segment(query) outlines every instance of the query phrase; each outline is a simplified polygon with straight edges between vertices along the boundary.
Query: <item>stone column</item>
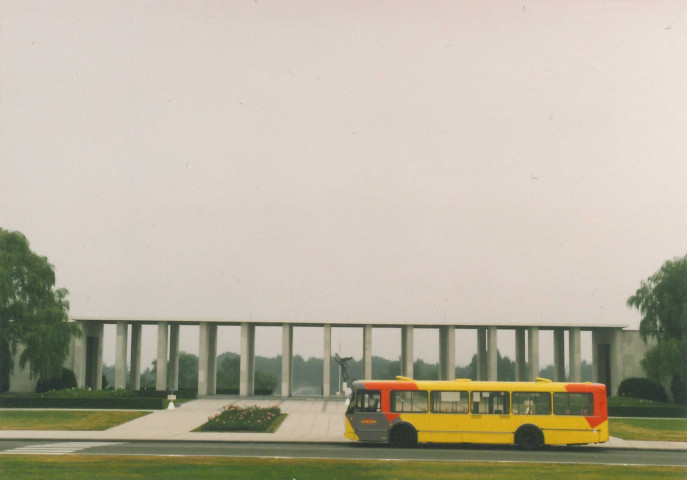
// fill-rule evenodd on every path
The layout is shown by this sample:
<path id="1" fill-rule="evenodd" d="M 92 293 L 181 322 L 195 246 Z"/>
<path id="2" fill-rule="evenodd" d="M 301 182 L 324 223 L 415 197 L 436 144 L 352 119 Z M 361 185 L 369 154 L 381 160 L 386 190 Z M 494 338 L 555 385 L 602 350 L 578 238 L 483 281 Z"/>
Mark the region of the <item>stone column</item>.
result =
<path id="1" fill-rule="evenodd" d="M 135 390 L 140 390 L 141 357 L 142 337 L 142 325 L 139 323 L 132 323 L 131 328 L 131 341 L 130 364 L 130 375 L 129 379 L 130 389 Z"/>
<path id="2" fill-rule="evenodd" d="M 324 398 L 330 397 L 331 393 L 331 324 L 324 325 L 323 360 L 323 384 L 322 393 Z"/>
<path id="3" fill-rule="evenodd" d="M 249 396 L 254 395 L 254 382 L 255 374 L 254 361 L 255 357 L 254 353 L 255 345 L 255 325 L 245 322 L 241 326 L 240 377 L 240 385 L 239 392 L 241 396 Z"/>
<path id="4" fill-rule="evenodd" d="M 564 335 L 565 333 L 564 329 L 557 328 L 553 330 L 554 336 L 554 370 L 553 381 L 560 382 L 565 382 L 565 339 Z"/>
<path id="5" fill-rule="evenodd" d="M 601 359 L 599 357 L 598 347 L 600 343 L 600 329 L 593 329 L 592 332 L 592 383 L 599 383 L 599 370 L 600 366 L 599 363 Z"/>
<path id="6" fill-rule="evenodd" d="M 208 329 L 208 379 L 208 395 L 216 395 L 216 382 L 217 360 L 217 333 L 218 325 L 210 322 Z"/>
<path id="7" fill-rule="evenodd" d="M 533 381 L 538 377 L 539 373 L 539 331 L 538 327 L 528 327 L 528 352 L 529 374 L 530 380 Z"/>
<path id="8" fill-rule="evenodd" d="M 208 386 L 209 353 L 209 323 L 205 322 L 201 322 L 199 325 L 199 353 L 198 357 L 199 361 L 198 368 L 198 396 L 207 396 L 209 391 Z"/>
<path id="9" fill-rule="evenodd" d="M 413 325 L 407 325 L 402 327 L 402 340 L 401 363 L 401 375 L 412 379 L 413 375 L 414 353 L 413 349 L 414 345 L 413 336 Z"/>
<path id="10" fill-rule="evenodd" d="M 526 333 L 524 328 L 516 328 L 515 333 L 515 339 L 516 343 L 515 348 L 515 354 L 516 358 L 515 365 L 515 373 L 516 381 L 524 381 L 528 380 L 527 364 L 526 359 Z"/>
<path id="11" fill-rule="evenodd" d="M 609 329 L 610 339 L 611 382 L 609 395 L 617 395 L 618 389 L 623 377 L 622 348 L 622 328 L 614 328 Z"/>
<path id="12" fill-rule="evenodd" d="M 94 362 L 94 367 L 93 372 L 95 376 L 92 384 L 96 386 L 94 388 L 97 390 L 103 390 L 103 342 L 105 338 L 105 324 L 101 323 L 97 323 L 94 330 L 97 339 L 96 342 L 96 347 Z"/>
<path id="13" fill-rule="evenodd" d="M 477 380 L 487 380 L 488 375 L 487 364 L 487 334 L 485 328 L 477 328 Z"/>
<path id="14" fill-rule="evenodd" d="M 372 379 L 372 325 L 365 325 L 363 331 L 363 352 L 364 374 L 364 379 Z"/>
<path id="15" fill-rule="evenodd" d="M 175 324 L 170 324 L 169 331 L 169 352 L 168 375 L 168 389 L 172 391 L 177 391 L 179 383 L 179 324 L 173 323 Z"/>
<path id="16" fill-rule="evenodd" d="M 439 328 L 439 375 L 441 380 L 455 380 L 455 326 L 443 326 Z"/>
<path id="17" fill-rule="evenodd" d="M 582 382 L 581 371 L 581 332 L 580 328 L 571 328 L 569 331 L 569 382 Z"/>
<path id="18" fill-rule="evenodd" d="M 491 381 L 497 381 L 497 366 L 498 362 L 497 345 L 497 327 L 493 326 L 489 326 L 487 330 L 487 344 L 488 342 L 487 351 L 488 356 L 487 360 L 488 380 Z"/>
<path id="19" fill-rule="evenodd" d="M 157 363 L 156 391 L 167 391 L 167 366 L 168 344 L 168 322 L 158 322 Z"/>
<path id="20" fill-rule="evenodd" d="M 88 361 L 87 356 L 87 349 L 86 345 L 87 341 L 88 328 L 85 322 L 79 321 L 77 323 L 82 333 L 81 337 L 75 338 L 73 342 L 74 348 L 74 371 L 78 388 L 86 388 L 86 366 Z"/>
<path id="21" fill-rule="evenodd" d="M 291 396 L 292 392 L 292 374 L 293 368 L 292 364 L 293 344 L 293 326 L 289 324 L 283 324 L 282 331 L 282 393 L 281 391 L 282 398 L 287 398 Z"/>
<path id="22" fill-rule="evenodd" d="M 97 322 L 87 322 L 81 321 L 79 323 L 83 336 L 74 343 L 76 351 L 74 355 L 75 369 L 75 374 L 77 378 L 77 384 L 82 388 L 102 389 L 103 346 L 104 330 L 104 324 Z"/>
<path id="23" fill-rule="evenodd" d="M 126 385 L 127 367 L 126 363 L 127 357 L 128 335 L 128 324 L 124 321 L 118 321 L 116 324 L 116 337 L 115 360 L 115 372 L 114 389 L 126 389 Z"/>

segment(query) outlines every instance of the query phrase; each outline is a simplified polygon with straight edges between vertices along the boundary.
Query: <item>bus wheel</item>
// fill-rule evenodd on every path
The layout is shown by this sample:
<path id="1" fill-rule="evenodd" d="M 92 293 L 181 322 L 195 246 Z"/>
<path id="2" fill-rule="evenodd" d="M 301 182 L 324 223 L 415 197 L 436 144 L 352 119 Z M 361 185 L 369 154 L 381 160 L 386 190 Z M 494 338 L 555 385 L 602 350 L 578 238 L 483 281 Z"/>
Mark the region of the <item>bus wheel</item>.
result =
<path id="1" fill-rule="evenodd" d="M 417 434 L 413 427 L 407 424 L 401 424 L 393 428 L 390 433 L 389 440 L 391 446 L 398 448 L 411 448 L 417 446 Z"/>
<path id="2" fill-rule="evenodd" d="M 540 429 L 533 425 L 525 425 L 518 429 L 515 435 L 515 443 L 525 450 L 535 450 L 540 448 L 544 443 L 543 435 Z"/>

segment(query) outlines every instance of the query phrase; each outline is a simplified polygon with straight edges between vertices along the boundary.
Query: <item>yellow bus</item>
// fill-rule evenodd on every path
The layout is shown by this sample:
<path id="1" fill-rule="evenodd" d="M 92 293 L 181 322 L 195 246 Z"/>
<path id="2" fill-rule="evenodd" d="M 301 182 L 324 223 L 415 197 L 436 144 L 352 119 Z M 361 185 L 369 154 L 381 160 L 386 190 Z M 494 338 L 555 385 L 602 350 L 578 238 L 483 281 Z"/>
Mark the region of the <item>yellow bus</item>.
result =
<path id="1" fill-rule="evenodd" d="M 346 412 L 345 438 L 366 442 L 387 442 L 395 447 L 413 447 L 420 443 L 459 443 L 514 444 L 532 451 L 545 445 L 560 445 L 602 443 L 609 440 L 606 386 L 602 384 L 553 382 L 539 378 L 533 382 L 501 382 L 460 379 L 453 381 L 422 381 L 398 376 L 395 381 L 372 381 L 362 380 L 353 382 L 351 398 Z"/>

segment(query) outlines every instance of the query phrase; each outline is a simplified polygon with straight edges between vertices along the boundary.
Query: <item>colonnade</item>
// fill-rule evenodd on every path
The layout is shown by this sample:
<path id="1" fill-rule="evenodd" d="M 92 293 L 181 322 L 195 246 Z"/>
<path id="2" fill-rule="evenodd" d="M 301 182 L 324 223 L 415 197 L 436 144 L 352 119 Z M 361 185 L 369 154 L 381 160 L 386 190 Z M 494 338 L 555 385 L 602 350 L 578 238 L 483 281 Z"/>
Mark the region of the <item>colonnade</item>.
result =
<path id="1" fill-rule="evenodd" d="M 443 325 L 417 327 L 413 325 L 357 325 L 321 324 L 308 326 L 323 327 L 323 366 L 322 393 L 326 398 L 332 395 L 330 384 L 332 326 L 341 327 L 363 327 L 363 378 L 372 378 L 372 328 L 401 328 L 401 375 L 413 378 L 414 348 L 414 328 L 437 328 L 439 332 L 439 375 L 442 380 L 455 380 L 456 332 L 469 328 L 477 330 L 477 372 L 479 380 L 497 381 L 497 342 L 499 330 L 515 330 L 515 369 L 516 381 L 533 381 L 538 375 L 540 326 L 461 326 Z M 127 353 L 129 353 L 129 388 L 140 389 L 141 351 L 141 321 L 116 321 L 115 376 L 115 388 L 127 388 Z M 80 321 L 84 335 L 75 344 L 75 371 L 79 385 L 101 388 L 102 363 L 103 323 L 94 321 Z M 594 380 L 606 383 L 614 390 L 621 379 L 609 372 L 617 371 L 622 361 L 620 337 L 621 327 L 585 328 L 592 331 Z M 156 390 L 178 390 L 179 354 L 179 322 L 157 321 L 157 371 Z M 567 350 L 569 370 L 569 381 L 581 382 L 581 326 L 544 327 L 553 332 L 554 381 L 564 381 L 566 352 L 565 331 L 569 332 Z M 216 394 L 217 351 L 217 325 L 238 325 L 233 323 L 198 322 L 199 340 L 198 395 L 203 396 Z M 243 396 L 253 395 L 255 383 L 255 327 L 263 324 L 243 321 L 240 325 L 240 374 L 239 393 Z M 293 365 L 293 323 L 283 323 L 282 328 L 282 358 L 281 397 L 289 397 L 292 393 Z M 131 324 L 131 340 L 128 339 L 128 325 Z"/>

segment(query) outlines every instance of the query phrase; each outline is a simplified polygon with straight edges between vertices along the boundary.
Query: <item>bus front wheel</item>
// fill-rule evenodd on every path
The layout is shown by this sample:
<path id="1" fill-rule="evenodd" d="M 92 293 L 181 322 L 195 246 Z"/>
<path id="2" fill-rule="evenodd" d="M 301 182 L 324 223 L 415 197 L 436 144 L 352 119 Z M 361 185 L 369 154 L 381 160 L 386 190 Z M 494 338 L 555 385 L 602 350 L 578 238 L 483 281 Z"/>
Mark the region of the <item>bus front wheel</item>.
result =
<path id="1" fill-rule="evenodd" d="M 402 424 L 394 427 L 391 431 L 389 437 L 390 445 L 397 448 L 411 448 L 417 446 L 417 434 L 413 427 L 407 424 Z"/>
<path id="2" fill-rule="evenodd" d="M 533 425 L 525 425 L 518 429 L 515 435 L 515 443 L 519 445 L 524 450 L 535 450 L 540 448 L 544 443 L 543 434 L 539 428 Z"/>

